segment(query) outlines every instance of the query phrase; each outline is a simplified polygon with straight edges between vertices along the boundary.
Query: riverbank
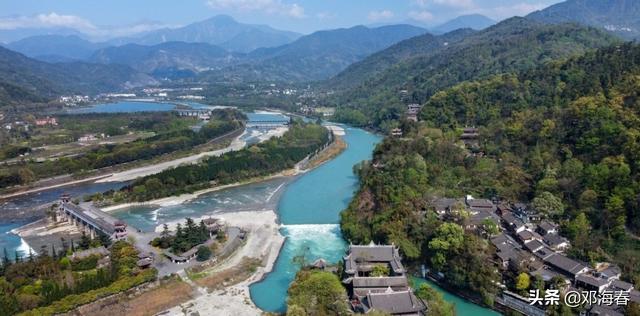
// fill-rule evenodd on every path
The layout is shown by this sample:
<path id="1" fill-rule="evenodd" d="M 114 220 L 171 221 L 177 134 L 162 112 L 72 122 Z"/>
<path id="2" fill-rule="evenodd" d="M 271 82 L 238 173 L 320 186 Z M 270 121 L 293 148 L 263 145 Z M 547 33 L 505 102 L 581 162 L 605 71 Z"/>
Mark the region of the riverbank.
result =
<path id="1" fill-rule="evenodd" d="M 131 207 L 152 205 L 162 207 L 173 206 L 182 204 L 197 198 L 202 195 L 222 190 L 270 180 L 283 177 L 293 177 L 305 173 L 318 167 L 324 163 L 334 158 L 348 148 L 346 142 L 340 137 L 335 137 L 333 142 L 309 160 L 304 169 L 298 164 L 293 168 L 282 171 L 268 176 L 253 178 L 230 184 L 204 189 L 191 193 L 168 197 L 142 202 L 137 202 L 125 203 L 111 206 L 101 207 L 102 211 L 109 212 Z"/>
<path id="2" fill-rule="evenodd" d="M 267 211 L 258 211 L 229 213 L 218 215 L 213 217 L 223 219 L 227 225 L 240 227 L 248 232 L 247 239 L 244 245 L 233 254 L 210 270 L 205 271 L 206 276 L 199 278 L 195 281 L 199 295 L 193 299 L 165 311 L 163 315 L 189 315 L 193 312 L 197 312 L 202 315 L 213 315 L 221 313 L 225 315 L 262 315 L 262 311 L 250 300 L 249 286 L 262 279 L 264 275 L 272 270 L 285 239 L 279 232 L 279 226 L 276 213 L 272 210 Z M 235 284 L 226 286 L 221 290 L 211 290 L 212 285 L 220 281 L 216 277 L 220 275 L 225 275 L 230 272 L 239 273 L 235 269 L 244 263 L 253 259 L 259 261 L 260 265 L 256 269 L 248 278 Z"/>
<path id="3" fill-rule="evenodd" d="M 71 185 L 80 184 L 87 182 L 93 182 L 111 176 L 107 174 L 108 175 L 103 175 L 97 176 L 76 180 L 64 182 L 56 184 L 39 186 L 31 189 L 27 189 L 27 190 L 0 195 L 0 201 L 24 195 L 41 192 L 43 191 Z M 49 179 L 45 179 L 42 181 L 51 180 Z"/>
<path id="4" fill-rule="evenodd" d="M 173 196 L 142 202 L 136 202 L 126 203 L 105 207 L 101 207 L 101 210 L 105 212 L 110 212 L 126 208 L 140 206 L 154 206 L 163 207 L 179 205 L 188 202 L 205 194 L 223 190 L 242 186 L 250 184 L 257 183 L 274 179 L 281 177 L 286 177 L 296 175 L 297 173 L 295 169 L 290 169 L 280 173 L 264 177 L 248 179 L 249 180 L 200 190 L 193 193 L 178 195 L 180 196 Z"/>
<path id="5" fill-rule="evenodd" d="M 244 127 L 233 131 L 210 140 L 207 144 L 209 146 L 222 143 L 233 137 L 229 145 L 222 149 L 189 155 L 185 157 L 170 160 L 162 162 L 162 156 L 148 161 L 136 161 L 91 171 L 92 175 L 86 176 L 79 179 L 74 179 L 73 175 L 66 175 L 40 180 L 35 183 L 28 186 L 16 187 L 7 190 L 12 192 L 0 195 L 0 201 L 15 198 L 21 196 L 63 187 L 91 182 L 96 183 L 121 182 L 129 181 L 139 177 L 157 173 L 169 168 L 174 167 L 186 163 L 194 163 L 205 157 L 222 154 L 229 151 L 242 149 L 247 143 L 240 139 L 246 134 Z M 131 164 L 140 164 L 141 162 L 144 166 L 127 169 Z M 115 170 L 124 169 L 124 171 L 112 172 Z M 267 137 L 273 137 L 273 133 Z"/>
<path id="6" fill-rule="evenodd" d="M 173 168 L 185 164 L 194 164 L 207 157 L 218 156 L 228 152 L 240 150 L 246 146 L 246 142 L 241 139 L 247 133 L 246 130 L 240 132 L 237 130 L 220 137 L 234 137 L 230 144 L 225 148 L 212 151 L 204 152 L 181 158 L 164 162 L 141 167 L 111 174 L 110 176 L 100 179 L 95 183 L 114 182 L 121 182 L 133 180 L 137 178 L 143 177 L 159 173 L 167 169 Z"/>

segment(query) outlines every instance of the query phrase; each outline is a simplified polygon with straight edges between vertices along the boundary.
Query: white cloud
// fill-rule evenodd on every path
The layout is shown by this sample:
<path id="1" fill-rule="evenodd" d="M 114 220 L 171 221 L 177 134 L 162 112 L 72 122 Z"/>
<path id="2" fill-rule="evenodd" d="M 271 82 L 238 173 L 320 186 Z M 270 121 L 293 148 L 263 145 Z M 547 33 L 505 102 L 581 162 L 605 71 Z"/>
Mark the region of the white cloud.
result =
<path id="1" fill-rule="evenodd" d="M 271 14 L 276 14 L 288 16 L 296 18 L 304 18 L 305 16 L 304 8 L 297 4 L 286 4 L 279 0 L 207 0 L 206 3 L 209 7 L 216 9 L 224 9 L 242 11 L 262 11 Z"/>
<path id="2" fill-rule="evenodd" d="M 493 11 L 505 17 L 518 16 L 523 16 L 535 11 L 543 9 L 548 5 L 540 3 L 537 4 L 523 3 L 513 5 L 509 6 L 505 6 L 494 8 Z"/>
<path id="3" fill-rule="evenodd" d="M 383 10 L 379 11 L 370 11 L 368 15 L 368 19 L 375 22 L 378 21 L 388 20 L 394 18 L 395 16 L 394 12 L 393 12 L 389 10 Z"/>
<path id="4" fill-rule="evenodd" d="M 80 17 L 71 15 L 61 15 L 54 12 L 46 14 L 40 14 L 33 16 L 20 16 L 4 17 L 0 18 L 0 29 L 5 30 L 12 30 L 26 28 L 47 28 L 66 27 L 76 29 L 85 32 L 90 32 L 98 29 L 92 23 Z"/>
<path id="5" fill-rule="evenodd" d="M 425 8 L 434 5 L 444 6 L 453 8 L 466 9 L 470 9 L 476 7 L 474 0 L 414 0 L 414 4 L 420 7 Z"/>
<path id="6" fill-rule="evenodd" d="M 540 10 L 545 8 L 549 5 L 542 3 L 528 3 L 522 2 L 511 5 L 503 6 L 499 6 L 491 8 L 480 8 L 466 12 L 464 13 L 476 13 L 485 15 L 490 17 L 494 19 L 500 20 L 511 17 L 516 16 L 524 16 L 534 11 Z"/>
<path id="7" fill-rule="evenodd" d="M 431 12 L 424 10 L 420 10 L 422 11 L 410 11 L 408 14 L 409 17 L 417 21 L 425 23 L 429 23 L 433 21 L 434 20 L 434 16 Z"/>
<path id="8" fill-rule="evenodd" d="M 105 27 L 92 34 L 88 34 L 96 37 L 111 38 L 125 36 L 129 36 L 146 32 L 148 32 L 164 28 L 177 28 L 183 25 L 171 25 L 160 23 L 139 23 L 125 26 L 109 27 Z"/>
<path id="9" fill-rule="evenodd" d="M 161 23 L 147 22 L 121 26 L 97 26 L 84 18 L 72 15 L 63 15 L 53 12 L 49 13 L 44 13 L 32 16 L 20 16 L 0 17 L 0 30 L 37 29 L 69 28 L 84 34 L 94 39 L 105 39 L 123 36 L 128 36 L 167 27 L 177 27 L 174 25 L 169 25 Z"/>

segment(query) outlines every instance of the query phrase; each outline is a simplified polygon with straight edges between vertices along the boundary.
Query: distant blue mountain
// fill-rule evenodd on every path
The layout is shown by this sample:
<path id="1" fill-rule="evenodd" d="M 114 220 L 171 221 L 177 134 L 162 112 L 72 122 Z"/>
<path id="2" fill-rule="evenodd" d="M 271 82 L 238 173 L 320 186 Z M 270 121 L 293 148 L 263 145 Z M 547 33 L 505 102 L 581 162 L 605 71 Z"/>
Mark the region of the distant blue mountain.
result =
<path id="1" fill-rule="evenodd" d="M 50 62 L 55 62 L 75 60 L 83 60 L 92 55 L 95 51 L 108 45 L 105 43 L 93 43 L 76 35 L 38 35 L 19 40 L 5 45 L 7 48 L 33 58 Z"/>
<path id="2" fill-rule="evenodd" d="M 302 35 L 293 32 L 277 30 L 265 25 L 256 25 L 240 23 L 235 20 L 231 17 L 226 15 L 219 15 L 209 19 L 182 27 L 171 29 L 167 28 L 150 32 L 143 36 L 138 38 L 124 38 L 111 41 L 116 44 L 132 43 L 144 45 L 154 45 L 166 42 L 176 42 L 205 43 L 219 46 L 228 50 L 238 52 L 248 52 L 259 48 L 280 46 L 292 42 Z"/>
<path id="3" fill-rule="evenodd" d="M 217 69 L 237 63 L 243 60 L 243 54 L 235 53 L 231 53 L 220 47 L 204 43 L 168 42 L 150 46 L 134 44 L 128 44 L 120 46 L 104 48 L 97 51 L 89 58 L 90 62 L 105 64 L 119 64 L 129 66 L 139 71 L 150 74 L 162 74 L 163 77 L 173 73 L 180 73 L 182 77 L 186 73 L 195 74 L 202 71 L 208 70 Z"/>
<path id="4" fill-rule="evenodd" d="M 246 80 L 304 81 L 309 81 L 326 79 L 340 72 L 353 63 L 359 61 L 376 52 L 403 40 L 426 33 L 425 29 L 410 25 L 390 25 L 376 28 L 370 28 L 363 26 L 358 26 L 350 28 L 320 31 L 304 36 L 289 44 L 271 48 L 264 48 L 258 49 L 248 54 L 246 63 L 230 67 L 221 71 L 215 71 L 203 74 L 209 80 L 221 80 L 227 78 L 242 78 Z"/>
<path id="5" fill-rule="evenodd" d="M 442 34 L 450 32 L 458 29 L 462 29 L 467 28 L 475 30 L 482 30 L 497 23 L 493 20 L 485 16 L 478 14 L 473 14 L 471 15 L 465 15 L 457 17 L 440 25 L 430 29 L 431 32 L 435 34 Z"/>
<path id="6" fill-rule="evenodd" d="M 531 13 L 526 17 L 534 20 L 547 23 L 551 23 L 574 22 L 607 30 L 617 35 L 627 39 L 640 39 L 640 0 L 569 0 L 551 6 L 542 10 Z"/>

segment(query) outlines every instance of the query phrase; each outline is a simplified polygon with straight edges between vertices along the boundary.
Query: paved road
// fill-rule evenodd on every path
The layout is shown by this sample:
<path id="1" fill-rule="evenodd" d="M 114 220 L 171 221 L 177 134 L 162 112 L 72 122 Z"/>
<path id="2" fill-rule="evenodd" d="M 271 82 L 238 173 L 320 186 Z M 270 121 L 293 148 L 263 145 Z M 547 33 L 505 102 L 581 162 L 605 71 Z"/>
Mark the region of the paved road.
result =
<path id="1" fill-rule="evenodd" d="M 155 254 L 154 265 L 157 268 L 159 277 L 175 273 L 179 274 L 186 269 L 199 264 L 199 262 L 195 259 L 185 263 L 177 264 L 170 261 L 157 249 L 148 244 L 153 239 L 159 236 L 159 233 L 151 232 L 139 232 L 134 229 L 129 229 L 127 234 L 135 239 L 135 245 L 140 251 Z M 240 233 L 240 229 L 236 227 L 229 227 L 227 230 L 228 239 L 222 249 L 220 249 L 219 254 L 230 250 L 229 248 L 238 237 Z"/>

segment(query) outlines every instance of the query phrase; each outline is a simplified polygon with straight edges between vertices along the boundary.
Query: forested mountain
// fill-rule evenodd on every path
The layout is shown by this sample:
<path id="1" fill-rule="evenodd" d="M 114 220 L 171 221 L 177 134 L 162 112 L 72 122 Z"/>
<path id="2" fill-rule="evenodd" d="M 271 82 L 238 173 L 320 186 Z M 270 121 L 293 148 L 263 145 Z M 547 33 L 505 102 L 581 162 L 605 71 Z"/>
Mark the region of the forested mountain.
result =
<path id="1" fill-rule="evenodd" d="M 139 38 L 131 38 L 117 39 L 110 42 L 118 44 L 133 43 L 144 45 L 154 45 L 166 42 L 178 41 L 196 43 L 206 43 L 219 46 L 231 51 L 243 52 L 247 52 L 264 47 L 274 47 L 287 44 L 299 38 L 300 34 L 292 32 L 277 30 L 265 25 L 255 25 L 239 23 L 229 16 L 223 15 L 219 15 L 209 19 L 178 28 L 153 31 Z"/>
<path id="2" fill-rule="evenodd" d="M 422 56 L 422 57 L 434 55 L 444 49 L 450 44 L 458 41 L 474 33 L 473 29 L 461 29 L 446 34 L 437 36 L 428 33 L 404 40 L 388 48 L 373 54 L 361 61 L 352 64 L 343 71 L 334 77 L 326 81 L 323 85 L 332 89 L 343 90 L 356 87 L 368 79 L 382 72 L 391 66 L 415 57 Z"/>
<path id="3" fill-rule="evenodd" d="M 527 16 L 528 18 L 547 23 L 552 23 L 575 22 L 608 30 L 622 37 L 629 39 L 635 39 L 640 38 L 640 1 L 634 0 L 569 0 L 532 13 Z"/>
<path id="4" fill-rule="evenodd" d="M 322 80 L 334 75 L 353 63 L 362 59 L 371 54 L 405 39 L 425 33 L 424 29 L 408 25 L 393 25 L 376 28 L 369 28 L 362 26 L 358 26 L 351 28 L 316 32 L 310 35 L 304 36 L 290 44 L 273 48 L 259 49 L 247 55 L 251 62 L 247 64 L 229 68 L 223 72 L 213 72 L 204 77 L 209 80 L 235 79 L 240 78 L 247 80 L 302 81 Z"/>
<path id="5" fill-rule="evenodd" d="M 89 57 L 97 50 L 106 46 L 106 43 L 93 43 L 81 38 L 76 35 L 41 35 L 26 38 L 4 45 L 9 49 L 23 54 L 29 57 L 45 61 L 78 60 L 83 60 Z"/>
<path id="6" fill-rule="evenodd" d="M 92 62 L 104 64 L 118 64 L 127 65 L 139 71 L 150 74 L 161 76 L 173 74 L 189 75 L 193 75 L 198 72 L 207 70 L 218 69 L 238 62 L 242 60 L 243 55 L 239 54 L 230 53 L 224 49 L 210 44 L 202 43 L 169 42 L 152 46 L 146 46 L 134 44 L 129 44 L 121 46 L 105 48 L 94 53 L 89 59 Z"/>
<path id="7" fill-rule="evenodd" d="M 51 98 L 63 93 L 93 93 L 105 91 L 119 90 L 143 85 L 154 84 L 155 80 L 126 66 L 116 65 L 102 65 L 78 62 L 52 64 L 32 59 L 18 53 L 0 47 L 0 82 L 3 86 L 5 91 L 10 90 L 15 94 L 27 93 L 32 96 L 24 95 L 28 98 Z"/>
<path id="8" fill-rule="evenodd" d="M 337 113 L 338 119 L 357 124 L 372 124 L 380 126 L 404 112 L 404 106 L 408 103 L 423 103 L 437 91 L 466 80 L 484 78 L 501 73 L 529 69 L 553 60 L 581 54 L 587 50 L 612 44 L 617 40 L 603 31 L 573 24 L 549 25 L 522 18 L 511 18 L 487 29 L 476 33 L 448 45 L 431 55 L 419 56 L 402 61 L 389 67 L 384 71 L 370 78 L 356 88 L 337 94 L 334 101 L 342 106 Z"/>
<path id="9" fill-rule="evenodd" d="M 476 30 L 482 30 L 493 25 L 497 22 L 485 16 L 478 14 L 472 14 L 470 15 L 465 15 L 457 17 L 438 26 L 430 29 L 431 33 L 440 34 L 447 33 L 456 30 L 461 29 L 468 28 Z"/>
<path id="10" fill-rule="evenodd" d="M 429 210 L 434 197 L 462 197 L 466 194 L 486 198 L 498 198 L 514 202 L 531 202 L 538 212 L 562 224 L 561 232 L 572 241 L 569 255 L 585 262 L 612 262 L 621 266 L 624 280 L 640 279 L 639 251 L 640 242 L 626 231 L 640 232 L 639 194 L 640 190 L 640 93 L 640 46 L 622 43 L 564 61 L 551 62 L 540 67 L 514 74 L 499 75 L 482 81 L 465 82 L 437 93 L 426 102 L 420 115 L 422 123 L 404 122 L 402 128 L 405 134 L 402 138 L 388 138 L 376 149 L 372 163 L 364 164 L 358 169 L 362 187 L 342 217 L 341 225 L 345 238 L 354 243 L 366 243 L 372 240 L 381 243 L 395 243 L 409 260 L 420 262 L 429 261 L 442 271 L 451 285 L 484 294 L 491 293 L 491 267 L 486 263 L 492 256 L 490 247 L 474 233 L 464 233 L 465 217 L 446 225 L 431 212 L 423 213 L 415 210 Z M 478 126 L 481 137 L 477 151 L 468 150 L 458 142 L 463 126 Z M 455 246 L 438 247 L 438 242 L 448 237 L 458 238 Z"/>
<path id="11" fill-rule="evenodd" d="M 17 105 L 23 103 L 32 103 L 45 102 L 47 99 L 33 91 L 24 88 L 10 83 L 0 81 L 0 107 L 3 107 L 13 105 Z"/>

